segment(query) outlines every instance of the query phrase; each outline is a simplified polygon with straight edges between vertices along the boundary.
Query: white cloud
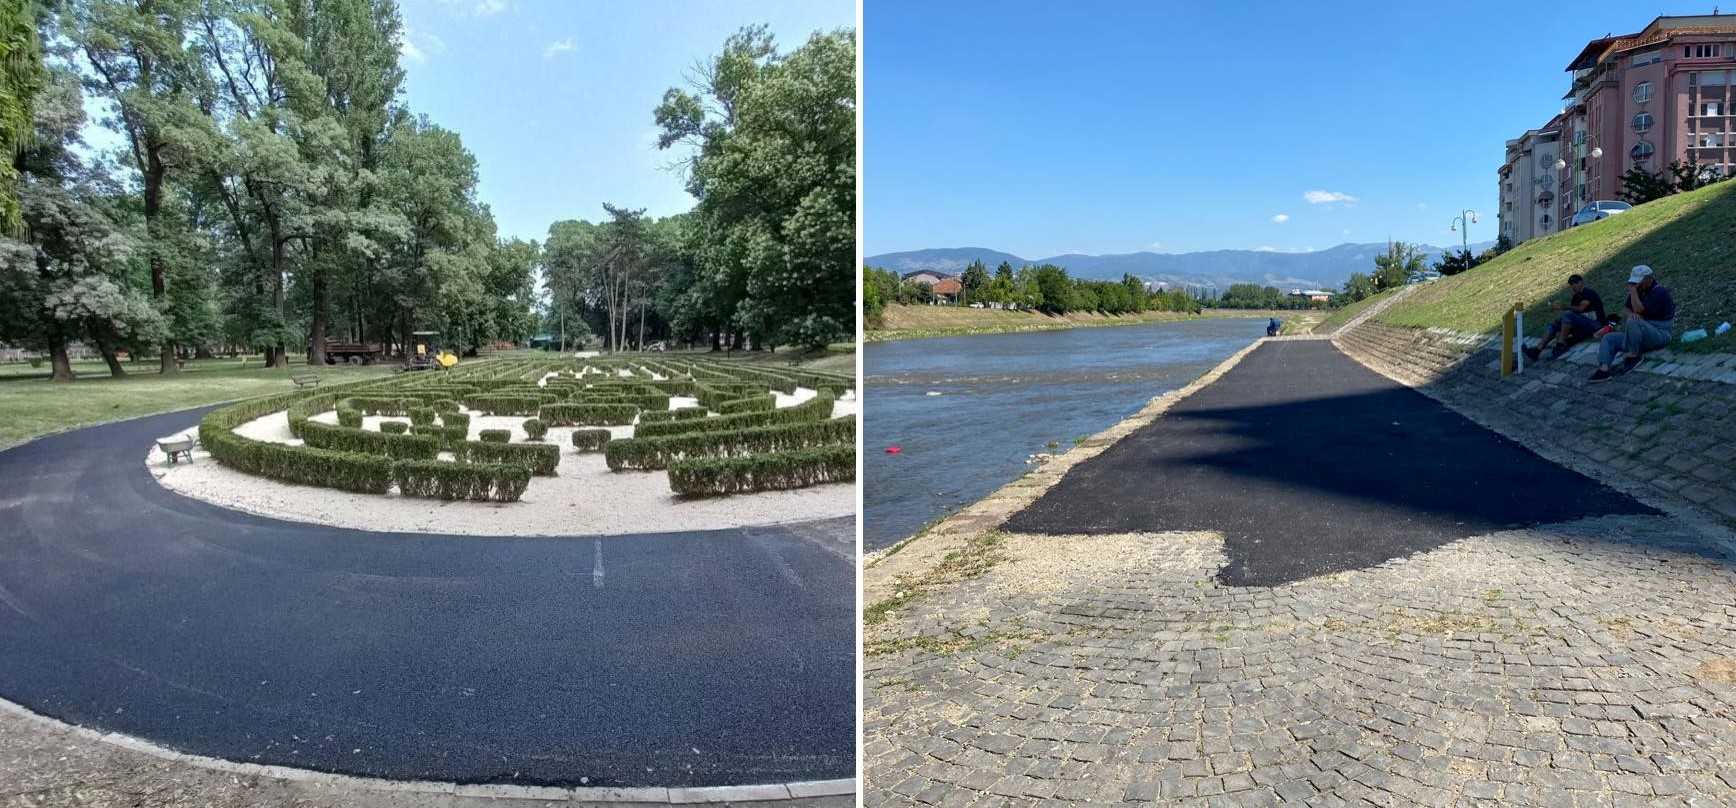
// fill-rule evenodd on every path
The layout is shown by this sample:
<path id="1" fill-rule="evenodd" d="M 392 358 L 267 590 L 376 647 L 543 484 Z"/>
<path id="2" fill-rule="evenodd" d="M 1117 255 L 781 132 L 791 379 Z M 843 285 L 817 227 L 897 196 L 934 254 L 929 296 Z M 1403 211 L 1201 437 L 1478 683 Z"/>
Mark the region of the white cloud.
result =
<path id="1" fill-rule="evenodd" d="M 1288 221 L 1290 217 L 1286 214 L 1281 213 L 1272 217 L 1272 221 L 1276 223 L 1284 223 Z"/>
<path id="2" fill-rule="evenodd" d="M 1303 195 L 1305 200 L 1311 204 L 1320 204 L 1340 202 L 1354 203 L 1359 200 L 1355 197 L 1344 193 L 1315 190 L 1309 190 Z"/>
<path id="3" fill-rule="evenodd" d="M 439 0 L 440 4 L 460 16 L 490 17 L 508 9 L 507 0 Z"/>
<path id="4" fill-rule="evenodd" d="M 424 63 L 431 57 L 444 52 L 446 44 L 434 34 L 423 32 L 406 27 L 400 34 L 398 44 L 401 56 L 411 63 Z"/>
<path id="5" fill-rule="evenodd" d="M 541 57 L 545 60 L 549 60 L 561 53 L 575 51 L 575 46 L 571 37 L 562 40 L 556 41 L 546 47 Z"/>

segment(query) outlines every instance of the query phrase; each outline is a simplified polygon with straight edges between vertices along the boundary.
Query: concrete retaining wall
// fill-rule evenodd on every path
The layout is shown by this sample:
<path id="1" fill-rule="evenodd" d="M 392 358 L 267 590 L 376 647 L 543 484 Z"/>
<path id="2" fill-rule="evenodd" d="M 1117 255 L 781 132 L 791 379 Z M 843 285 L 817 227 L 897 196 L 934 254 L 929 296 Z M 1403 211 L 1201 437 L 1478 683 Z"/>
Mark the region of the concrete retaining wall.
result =
<path id="1" fill-rule="evenodd" d="M 1370 321 L 1334 335 L 1336 344 L 1346 353 L 1376 371 L 1419 390 L 1553 460 L 1620 488 L 1687 505 L 1736 527 L 1736 354 L 1673 355 L 1668 350 L 1650 354 L 1639 368 L 1608 383 L 1591 384 L 1586 380 L 1596 368 L 1596 344 L 1581 344 L 1560 359 L 1529 363 L 1523 375 L 1500 377 L 1498 343 L 1490 337 L 1439 329 L 1419 330 L 1387 326 Z"/>

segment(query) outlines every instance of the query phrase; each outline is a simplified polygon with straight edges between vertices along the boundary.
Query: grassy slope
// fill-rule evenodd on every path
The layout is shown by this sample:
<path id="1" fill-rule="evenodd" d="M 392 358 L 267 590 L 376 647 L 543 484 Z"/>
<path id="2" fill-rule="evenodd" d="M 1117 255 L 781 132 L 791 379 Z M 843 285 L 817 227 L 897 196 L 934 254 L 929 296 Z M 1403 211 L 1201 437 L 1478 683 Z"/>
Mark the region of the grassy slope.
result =
<path id="1" fill-rule="evenodd" d="M 1525 243 L 1497 259 L 1465 273 L 1435 281 L 1373 318 L 1377 321 L 1397 326 L 1420 327 L 1440 326 L 1465 331 L 1486 333 L 1499 330 L 1503 313 L 1517 301 L 1525 305 L 1527 334 L 1541 335 L 1553 314 L 1546 308 L 1550 299 L 1566 303 L 1565 277 L 1576 272 L 1586 275 L 1588 284 L 1602 294 L 1611 313 L 1619 311 L 1625 296 L 1625 280 L 1632 265 L 1651 264 L 1661 283 L 1670 288 L 1678 306 L 1677 335 L 1697 327 L 1711 331 L 1719 322 L 1736 321 L 1736 248 L 1732 248 L 1732 234 L 1736 234 L 1736 180 L 1641 205 L 1624 214 Z M 1690 351 L 1736 350 L 1735 332 L 1685 346 Z M 1685 348 L 1678 340 L 1671 348 Z"/>
<path id="2" fill-rule="evenodd" d="M 0 377 L 0 447 L 12 445 L 39 435 L 78 427 L 295 389 L 288 377 L 308 372 L 304 363 L 293 362 L 288 370 L 265 368 L 256 356 L 246 363 L 228 359 L 190 361 L 180 376 L 162 377 L 154 372 L 154 363 L 142 363 L 132 375 L 118 379 L 109 378 L 103 363 L 76 363 L 75 370 L 81 377 L 72 382 L 54 383 L 42 378 L 22 378 L 18 366 Z M 366 367 L 333 366 L 315 369 L 323 383 L 345 381 L 391 373 L 389 364 Z"/>
<path id="3" fill-rule="evenodd" d="M 1053 330 L 1098 326 L 1116 326 L 1195 319 L 1194 315 L 1175 312 L 1147 312 L 1135 315 L 1113 316 L 1095 313 L 1077 312 L 1061 315 L 1050 315 L 1029 311 L 1014 311 L 945 306 L 915 306 L 891 305 L 886 308 L 882 328 L 866 330 L 869 341 Z M 1200 316 L 1213 317 L 1259 318 L 1275 316 L 1289 320 L 1309 315 L 1307 311 L 1272 312 L 1249 310 L 1209 310 Z"/>

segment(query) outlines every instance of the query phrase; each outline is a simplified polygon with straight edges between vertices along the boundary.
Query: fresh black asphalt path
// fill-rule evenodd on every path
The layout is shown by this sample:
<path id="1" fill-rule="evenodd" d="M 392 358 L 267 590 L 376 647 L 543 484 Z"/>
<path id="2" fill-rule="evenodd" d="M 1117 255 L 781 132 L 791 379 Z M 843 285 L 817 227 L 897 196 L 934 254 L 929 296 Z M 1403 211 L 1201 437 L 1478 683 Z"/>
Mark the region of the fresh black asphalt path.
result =
<path id="1" fill-rule="evenodd" d="M 608 786 L 750 784 L 851 777 L 855 769 L 854 565 L 845 551 L 784 528 L 588 538 L 496 538 L 362 532 L 251 516 L 181 497 L 159 487 L 142 461 L 153 439 L 194 425 L 203 410 L 158 416 L 60 434 L 0 452 L 0 696 L 62 720 L 147 739 L 188 753 L 361 775 L 446 781 Z"/>
<path id="2" fill-rule="evenodd" d="M 1364 368 L 1326 341 L 1272 341 L 1259 346 L 1223 376 L 1177 404 L 1160 418 L 1072 469 L 1056 486 L 1005 524 L 1007 531 L 1046 534 L 1112 534 L 1147 531 L 1215 531 L 1225 535 L 1229 562 L 1219 575 L 1226 584 L 1272 586 L 1327 573 L 1363 568 L 1494 530 L 1616 514 L 1649 514 L 1655 511 L 1584 476 L 1547 461 L 1420 394 Z"/>

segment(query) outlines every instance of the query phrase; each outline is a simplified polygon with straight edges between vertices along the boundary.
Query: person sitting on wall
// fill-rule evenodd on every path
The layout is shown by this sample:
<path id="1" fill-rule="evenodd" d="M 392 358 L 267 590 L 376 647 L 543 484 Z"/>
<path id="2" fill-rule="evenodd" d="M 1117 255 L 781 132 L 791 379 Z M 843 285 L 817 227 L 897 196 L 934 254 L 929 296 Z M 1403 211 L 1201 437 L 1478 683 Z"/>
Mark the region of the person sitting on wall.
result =
<path id="1" fill-rule="evenodd" d="M 1645 264 L 1633 267 L 1628 280 L 1628 296 L 1624 308 L 1628 313 L 1622 330 L 1605 335 L 1599 346 L 1599 368 L 1590 378 L 1590 382 L 1602 382 L 1613 378 L 1612 363 L 1616 354 L 1625 354 L 1622 369 L 1623 374 L 1639 365 L 1645 353 L 1668 346 L 1672 338 L 1676 308 L 1669 290 L 1656 282 L 1652 269 Z"/>
<path id="2" fill-rule="evenodd" d="M 1588 339 L 1609 321 L 1600 294 L 1585 284 L 1582 275 L 1572 273 L 1566 282 L 1572 293 L 1569 303 L 1564 307 L 1555 301 L 1549 304 L 1550 310 L 1565 312 L 1550 323 L 1542 341 L 1535 346 L 1526 347 L 1522 350 L 1531 361 L 1539 361 L 1543 350 L 1560 336 L 1560 340 L 1551 350 L 1550 359 L 1558 358 L 1573 345 Z"/>

